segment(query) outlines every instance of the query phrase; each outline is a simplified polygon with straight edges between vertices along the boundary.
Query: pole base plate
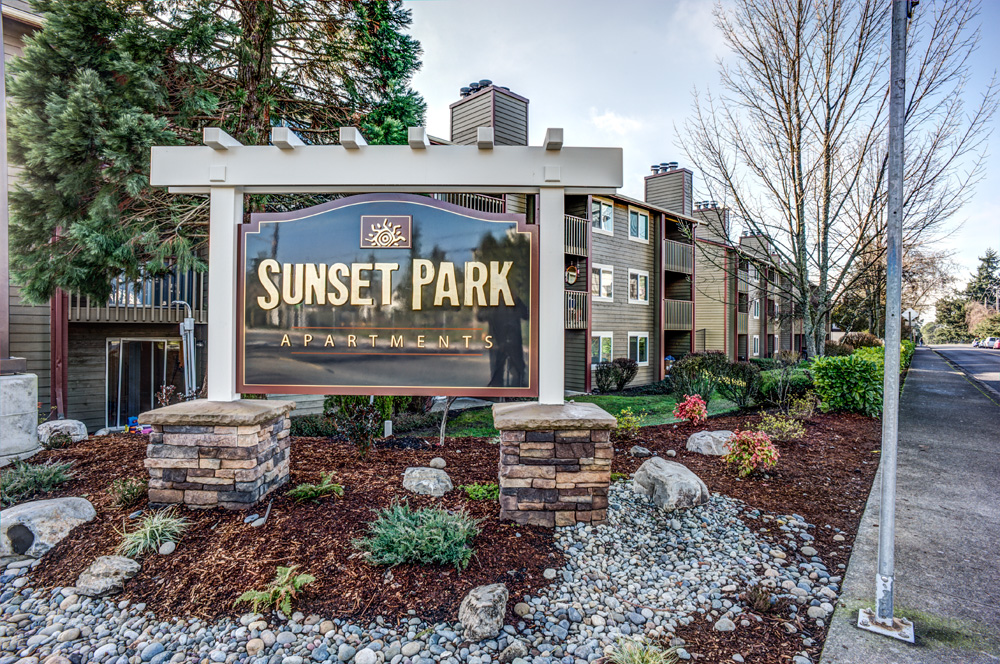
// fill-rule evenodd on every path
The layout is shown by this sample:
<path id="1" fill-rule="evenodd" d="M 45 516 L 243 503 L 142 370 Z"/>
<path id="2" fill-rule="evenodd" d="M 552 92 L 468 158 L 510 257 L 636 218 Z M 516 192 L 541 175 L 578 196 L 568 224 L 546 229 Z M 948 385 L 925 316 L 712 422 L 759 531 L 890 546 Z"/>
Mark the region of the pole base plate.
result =
<path id="1" fill-rule="evenodd" d="M 875 612 L 870 609 L 860 609 L 858 617 L 857 627 L 861 629 L 913 644 L 915 640 L 913 623 L 905 618 L 893 617 L 891 625 L 878 620 Z"/>

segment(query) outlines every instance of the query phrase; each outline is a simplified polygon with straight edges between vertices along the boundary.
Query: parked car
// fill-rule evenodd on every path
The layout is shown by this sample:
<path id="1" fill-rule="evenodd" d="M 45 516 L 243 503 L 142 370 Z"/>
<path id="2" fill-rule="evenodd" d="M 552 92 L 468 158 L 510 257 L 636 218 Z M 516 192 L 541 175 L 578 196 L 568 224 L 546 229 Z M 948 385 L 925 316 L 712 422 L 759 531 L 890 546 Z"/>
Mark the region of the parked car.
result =
<path id="1" fill-rule="evenodd" d="M 993 348 L 996 343 L 1000 338 L 994 337 L 988 337 L 981 342 L 979 347 L 988 348 Z"/>
<path id="2" fill-rule="evenodd" d="M 998 338 L 994 344 L 993 347 L 993 349 L 1000 349 L 1000 338 Z"/>

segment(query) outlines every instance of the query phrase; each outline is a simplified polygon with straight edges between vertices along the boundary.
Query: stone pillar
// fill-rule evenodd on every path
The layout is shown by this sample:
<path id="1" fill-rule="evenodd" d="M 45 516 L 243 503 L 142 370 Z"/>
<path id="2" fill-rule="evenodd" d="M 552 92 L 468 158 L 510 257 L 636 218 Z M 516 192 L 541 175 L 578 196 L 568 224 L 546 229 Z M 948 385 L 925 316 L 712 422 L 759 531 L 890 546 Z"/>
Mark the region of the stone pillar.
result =
<path id="1" fill-rule="evenodd" d="M 41 449 L 37 437 L 38 416 L 37 375 L 24 373 L 0 376 L 0 467 L 19 459 L 30 457 Z"/>
<path id="2" fill-rule="evenodd" d="M 244 400 L 229 402 L 194 400 L 140 414 L 139 423 L 153 426 L 145 464 L 150 474 L 148 497 L 151 506 L 181 504 L 194 508 L 248 509 L 273 490 L 287 482 L 289 475 L 290 412 L 296 405 L 289 401 Z"/>
<path id="3" fill-rule="evenodd" d="M 606 520 L 613 446 L 610 440 L 610 432 L 616 425 L 616 419 L 594 404 L 572 402 L 559 405 L 544 405 L 533 402 L 498 403 L 493 406 L 494 425 L 501 433 L 501 452 L 499 473 L 501 517 L 521 523 L 549 527 L 571 525 L 580 522 L 599 524 Z"/>

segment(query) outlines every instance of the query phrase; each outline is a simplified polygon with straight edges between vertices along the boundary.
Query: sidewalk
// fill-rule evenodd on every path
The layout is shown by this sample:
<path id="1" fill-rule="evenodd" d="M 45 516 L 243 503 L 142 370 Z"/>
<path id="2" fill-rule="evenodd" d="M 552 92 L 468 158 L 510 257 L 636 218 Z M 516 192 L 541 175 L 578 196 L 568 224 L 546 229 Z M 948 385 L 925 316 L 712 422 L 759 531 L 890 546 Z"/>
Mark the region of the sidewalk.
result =
<path id="1" fill-rule="evenodd" d="M 881 474 L 877 475 L 858 533 L 844 583 L 843 593 L 832 620 L 821 664 L 995 664 L 1000 662 L 1000 552 L 1000 407 L 990 401 L 964 376 L 927 348 L 917 348 L 901 397 L 896 516 L 895 615 L 914 620 L 917 643 L 912 645 L 857 629 L 858 609 L 873 606 L 877 554 L 879 495 Z"/>

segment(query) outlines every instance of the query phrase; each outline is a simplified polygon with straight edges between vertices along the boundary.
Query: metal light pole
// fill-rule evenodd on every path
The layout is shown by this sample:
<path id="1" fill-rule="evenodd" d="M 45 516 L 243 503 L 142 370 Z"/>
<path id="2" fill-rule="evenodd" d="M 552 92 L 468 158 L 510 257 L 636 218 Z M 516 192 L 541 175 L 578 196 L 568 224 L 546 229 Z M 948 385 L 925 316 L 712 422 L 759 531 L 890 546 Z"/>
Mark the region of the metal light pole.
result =
<path id="1" fill-rule="evenodd" d="M 878 568 L 876 578 L 876 610 L 863 609 L 859 612 L 858 627 L 912 643 L 914 639 L 913 622 L 893 616 L 894 580 L 895 500 L 897 455 L 901 318 L 901 271 L 904 151 L 906 27 L 912 8 L 918 3 L 913 0 L 892 0 L 892 11 L 888 164 L 887 284 L 885 322 L 884 402 L 883 407 L 881 469 L 882 475 L 879 528 Z"/>

